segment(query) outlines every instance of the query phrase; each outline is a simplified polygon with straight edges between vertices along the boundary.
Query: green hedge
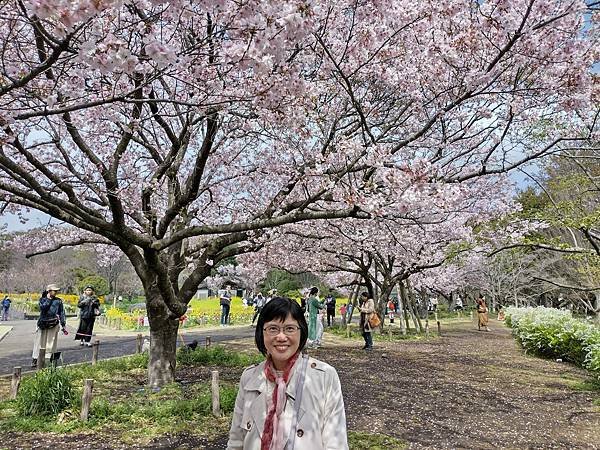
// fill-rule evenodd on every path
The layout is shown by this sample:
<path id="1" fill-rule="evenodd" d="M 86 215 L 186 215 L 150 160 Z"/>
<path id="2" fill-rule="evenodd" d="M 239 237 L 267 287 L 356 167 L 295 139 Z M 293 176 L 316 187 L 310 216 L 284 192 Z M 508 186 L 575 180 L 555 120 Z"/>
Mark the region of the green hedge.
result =
<path id="1" fill-rule="evenodd" d="M 600 380 L 600 329 L 593 324 L 579 319 L 573 318 L 570 311 L 544 307 L 528 308 L 521 308 L 509 307 L 506 311 L 506 324 L 512 328 L 514 334 L 521 345 L 527 350 L 548 358 L 560 358 L 588 369 Z"/>

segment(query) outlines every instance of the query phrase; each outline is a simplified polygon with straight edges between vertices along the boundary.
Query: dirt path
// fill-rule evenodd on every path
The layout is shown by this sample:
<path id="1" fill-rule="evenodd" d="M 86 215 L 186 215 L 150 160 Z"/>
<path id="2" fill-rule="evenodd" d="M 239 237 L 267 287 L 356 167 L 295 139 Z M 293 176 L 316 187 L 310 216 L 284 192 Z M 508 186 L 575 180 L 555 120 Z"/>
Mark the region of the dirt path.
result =
<path id="1" fill-rule="evenodd" d="M 593 449 L 600 448 L 600 406 L 593 406 L 593 400 L 599 398 L 598 392 L 574 390 L 574 386 L 589 379 L 586 372 L 570 365 L 524 355 L 503 324 L 494 323 L 492 332 L 479 332 L 468 322 L 445 330 L 443 338 L 424 342 L 380 343 L 371 355 L 349 348 L 347 352 L 320 350 L 318 355 L 336 367 L 340 375 L 346 400 L 349 429 L 389 434 L 409 443 L 409 448 L 454 449 L 520 448 L 535 449 Z"/>
<path id="2" fill-rule="evenodd" d="M 524 355 L 503 325 L 494 322 L 492 332 L 478 332 L 468 321 L 451 326 L 444 326 L 444 337 L 421 341 L 375 342 L 375 352 L 366 353 L 360 349 L 362 342 L 357 340 L 348 341 L 327 334 L 325 347 L 309 353 L 337 367 L 343 387 L 349 430 L 387 434 L 407 442 L 410 449 L 600 449 L 600 405 L 600 393 L 575 389 L 590 379 L 585 371 L 567 364 Z M 211 443 L 183 433 L 155 440 L 152 446 L 139 447 L 119 445 L 117 436 L 86 435 L 70 436 L 19 434 L 11 433 L 10 437 L 21 443 L 26 448 L 130 448 L 188 448 L 223 449 L 227 438 L 225 434 Z M 208 369 L 199 368 L 193 373 L 181 372 L 177 378 L 200 381 L 210 376 Z M 252 346 L 250 339 L 233 344 L 236 348 Z M 235 373 L 229 373 L 233 380 L 240 376 Z"/>

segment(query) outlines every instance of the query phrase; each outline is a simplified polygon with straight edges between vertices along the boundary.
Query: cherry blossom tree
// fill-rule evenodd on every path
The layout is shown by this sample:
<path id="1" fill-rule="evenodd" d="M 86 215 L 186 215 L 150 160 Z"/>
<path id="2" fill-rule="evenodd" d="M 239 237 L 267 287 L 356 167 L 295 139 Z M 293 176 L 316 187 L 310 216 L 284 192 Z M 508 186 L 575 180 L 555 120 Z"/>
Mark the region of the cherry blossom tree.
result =
<path id="1" fill-rule="evenodd" d="M 151 328 L 149 382 L 156 386 L 173 380 L 178 320 L 199 285 L 222 259 L 261 248 L 271 228 L 309 220 L 378 216 L 396 191 L 407 186 L 464 182 L 485 175 L 502 173 L 549 152 L 583 146 L 597 131 L 590 108 L 596 90 L 590 68 L 597 57 L 596 23 L 586 19 L 587 8 L 581 1 L 531 0 L 478 2 L 453 0 L 437 4 L 404 1 L 212 0 L 201 2 L 150 0 L 8 0 L 0 5 L 0 172 L 0 189 L 4 211 L 40 210 L 64 224 L 41 252 L 85 242 L 116 246 L 131 261 L 144 287 Z"/>
<path id="2" fill-rule="evenodd" d="M 531 227 L 520 227 L 515 223 L 502 229 L 487 230 L 484 224 L 503 217 L 519 207 L 509 196 L 511 185 L 505 177 L 492 177 L 461 184 L 421 185 L 416 191 L 408 186 L 389 203 L 379 217 L 366 220 L 340 220 L 324 221 L 318 224 L 294 224 L 280 227 L 259 252 L 239 257 L 246 266 L 259 268 L 276 267 L 295 272 L 308 271 L 319 274 L 335 274 L 327 280 L 339 287 L 359 284 L 365 286 L 375 301 L 376 309 L 383 313 L 392 291 L 398 287 L 405 289 L 409 277 L 417 288 L 437 288 L 448 293 L 460 286 L 465 276 L 457 277 L 470 255 L 482 255 L 495 243 L 505 244 L 521 237 Z"/>

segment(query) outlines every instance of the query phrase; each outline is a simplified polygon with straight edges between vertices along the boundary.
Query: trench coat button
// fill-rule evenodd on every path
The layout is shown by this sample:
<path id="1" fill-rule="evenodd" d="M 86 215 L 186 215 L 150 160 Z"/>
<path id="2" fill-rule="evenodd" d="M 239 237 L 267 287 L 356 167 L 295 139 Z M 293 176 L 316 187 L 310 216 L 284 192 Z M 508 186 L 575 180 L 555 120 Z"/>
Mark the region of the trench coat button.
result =
<path id="1" fill-rule="evenodd" d="M 304 431 L 302 429 L 298 429 L 300 430 L 297 430 L 297 435 L 298 437 L 302 437 L 304 435 Z"/>
<path id="2" fill-rule="evenodd" d="M 246 425 L 247 430 L 250 430 L 252 426 L 252 425 L 250 421 L 248 421 Z"/>
<path id="3" fill-rule="evenodd" d="M 316 368 L 317 365 L 314 361 L 311 365 L 311 368 L 314 368 L 312 369 Z"/>

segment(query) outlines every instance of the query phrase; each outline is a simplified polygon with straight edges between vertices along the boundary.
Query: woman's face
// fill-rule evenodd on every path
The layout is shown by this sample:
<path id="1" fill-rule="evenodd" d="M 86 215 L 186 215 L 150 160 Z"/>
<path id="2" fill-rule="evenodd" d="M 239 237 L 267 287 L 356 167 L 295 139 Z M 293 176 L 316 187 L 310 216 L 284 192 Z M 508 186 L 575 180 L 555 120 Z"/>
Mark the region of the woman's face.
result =
<path id="1" fill-rule="evenodd" d="M 90 296 L 93 294 L 93 290 L 90 288 L 86 288 L 84 291 L 85 295 Z"/>
<path id="2" fill-rule="evenodd" d="M 277 370 L 283 370 L 287 362 L 298 350 L 301 335 L 297 320 L 288 315 L 284 321 L 276 320 L 266 322 L 263 327 L 263 337 L 266 350 L 268 355 L 270 355 L 274 365 Z"/>

